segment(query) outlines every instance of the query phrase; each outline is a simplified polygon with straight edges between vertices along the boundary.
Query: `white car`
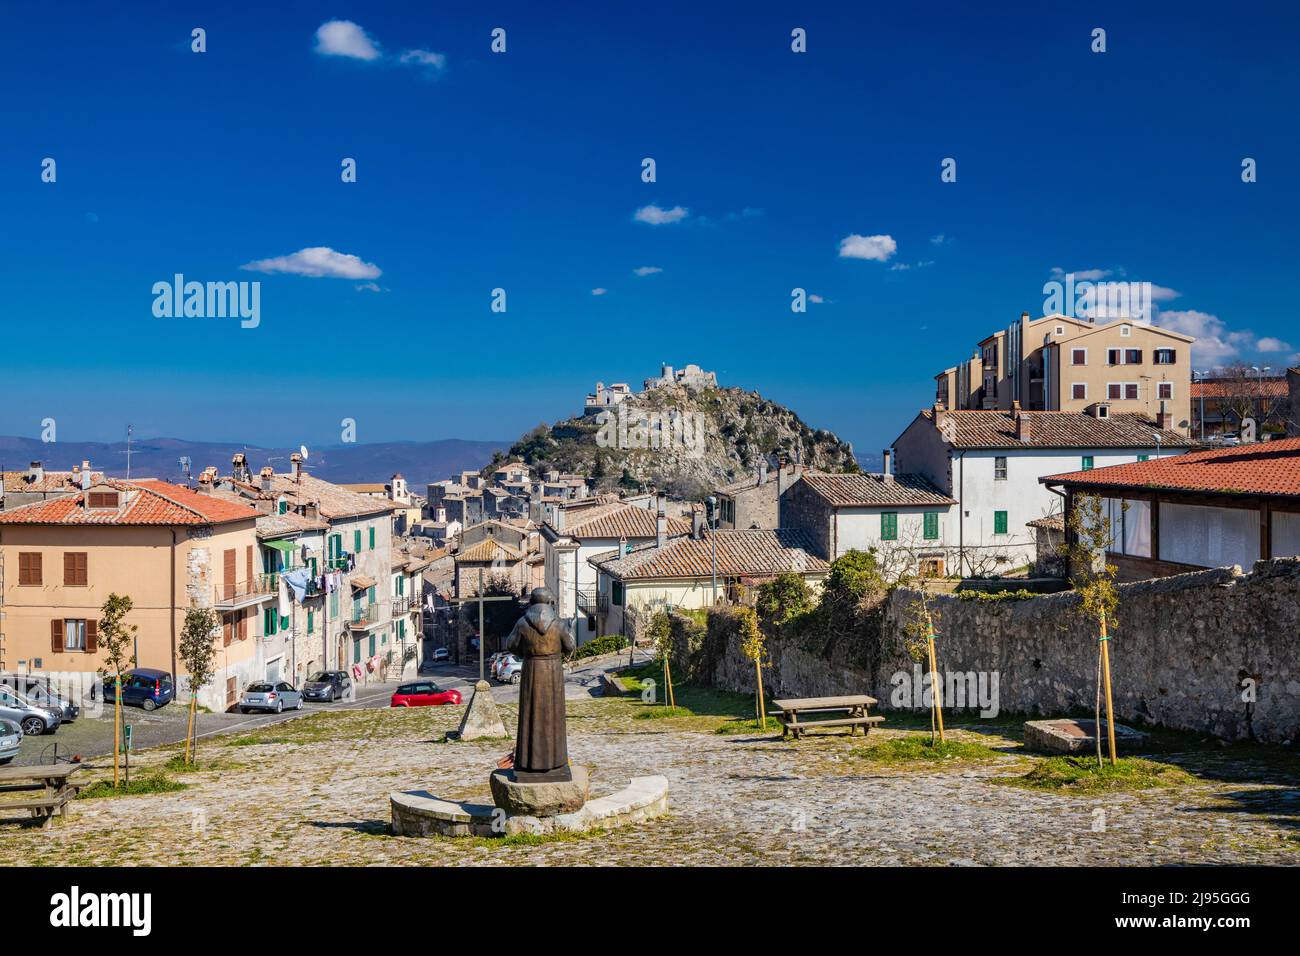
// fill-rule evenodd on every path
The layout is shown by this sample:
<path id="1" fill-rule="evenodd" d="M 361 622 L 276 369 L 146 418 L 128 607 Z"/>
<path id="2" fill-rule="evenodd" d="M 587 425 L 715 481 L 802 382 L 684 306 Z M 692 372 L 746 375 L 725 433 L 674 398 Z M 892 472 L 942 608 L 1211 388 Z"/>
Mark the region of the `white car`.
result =
<path id="1" fill-rule="evenodd" d="M 0 717 L 0 765 L 8 764 L 19 754 L 24 732 L 22 728 L 17 722 Z"/>
<path id="2" fill-rule="evenodd" d="M 498 666 L 496 673 L 497 680 L 503 683 L 516 684 L 520 683 L 522 672 L 522 662 L 516 655 L 506 655 Z"/>

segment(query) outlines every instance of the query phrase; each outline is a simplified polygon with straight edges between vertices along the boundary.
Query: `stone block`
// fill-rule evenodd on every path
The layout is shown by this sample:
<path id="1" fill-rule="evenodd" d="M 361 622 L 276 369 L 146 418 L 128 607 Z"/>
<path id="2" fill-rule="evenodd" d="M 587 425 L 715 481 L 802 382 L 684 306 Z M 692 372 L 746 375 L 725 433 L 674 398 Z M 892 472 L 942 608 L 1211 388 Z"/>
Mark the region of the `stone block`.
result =
<path id="1" fill-rule="evenodd" d="M 516 780 L 512 770 L 498 770 L 491 773 L 490 784 L 495 804 L 506 811 L 510 816 L 549 817 L 577 811 L 586 803 L 589 792 L 589 777 L 585 767 L 574 764 L 571 768 L 571 781 L 537 782 L 521 782 Z"/>
<path id="2" fill-rule="evenodd" d="M 466 708 L 457 732 L 458 740 L 472 740 L 486 738 L 502 738 L 508 735 L 491 693 L 491 688 L 487 681 L 478 681 L 468 706 Z"/>
<path id="3" fill-rule="evenodd" d="M 1096 721 L 1089 719 L 1058 719 L 1054 720 L 1027 721 L 1024 725 L 1024 742 L 1026 749 L 1042 752 L 1060 754 L 1095 753 L 1097 744 L 1096 737 Z M 1116 722 L 1115 727 L 1116 746 L 1118 750 L 1131 752 L 1140 749 L 1147 741 L 1148 735 Z M 1100 723 L 1102 737 L 1102 753 L 1108 753 L 1106 721 Z"/>

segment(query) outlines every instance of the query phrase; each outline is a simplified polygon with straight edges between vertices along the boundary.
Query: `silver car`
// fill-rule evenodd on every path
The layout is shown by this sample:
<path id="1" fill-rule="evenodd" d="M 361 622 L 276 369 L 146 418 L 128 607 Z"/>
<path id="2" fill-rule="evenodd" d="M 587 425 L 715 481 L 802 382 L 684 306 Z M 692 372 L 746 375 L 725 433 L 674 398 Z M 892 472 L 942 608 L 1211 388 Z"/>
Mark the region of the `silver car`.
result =
<path id="1" fill-rule="evenodd" d="M 301 710 L 303 705 L 303 694 L 286 682 L 276 682 L 263 681 L 249 684 L 244 691 L 238 706 L 239 711 L 245 714 L 252 710 L 263 710 L 279 713 L 286 709 Z"/>
<path id="2" fill-rule="evenodd" d="M 0 717 L 18 723 L 26 735 L 32 736 L 54 732 L 61 723 L 61 716 L 55 711 L 42 707 L 11 687 L 0 685 Z"/>
<path id="3" fill-rule="evenodd" d="M 8 764 L 19 754 L 21 742 L 24 735 L 23 729 L 16 721 L 6 718 L 0 718 L 0 765 Z"/>

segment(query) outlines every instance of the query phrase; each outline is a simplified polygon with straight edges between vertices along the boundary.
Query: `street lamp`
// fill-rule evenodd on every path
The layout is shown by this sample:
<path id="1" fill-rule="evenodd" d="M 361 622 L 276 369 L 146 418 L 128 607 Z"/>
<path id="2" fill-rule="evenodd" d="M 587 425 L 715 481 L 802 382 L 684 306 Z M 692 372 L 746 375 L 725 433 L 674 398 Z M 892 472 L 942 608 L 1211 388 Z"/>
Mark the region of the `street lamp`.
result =
<path id="1" fill-rule="evenodd" d="M 1205 434 L 1205 388 L 1206 376 L 1210 374 L 1210 370 L 1197 371 L 1193 369 L 1193 375 L 1199 375 L 1202 387 L 1200 390 L 1200 439 L 1204 442 Z"/>

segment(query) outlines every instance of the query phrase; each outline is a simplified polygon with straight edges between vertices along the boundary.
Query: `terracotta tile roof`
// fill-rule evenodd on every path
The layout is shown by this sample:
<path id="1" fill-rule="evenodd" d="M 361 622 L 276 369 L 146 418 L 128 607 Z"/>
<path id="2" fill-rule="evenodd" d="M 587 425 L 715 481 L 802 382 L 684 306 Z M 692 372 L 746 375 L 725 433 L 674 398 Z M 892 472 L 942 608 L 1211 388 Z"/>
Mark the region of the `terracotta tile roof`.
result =
<path id="1" fill-rule="evenodd" d="M 367 494 L 372 496 L 379 495 L 387 495 L 389 486 L 383 483 L 346 483 L 338 486 L 344 489 L 359 494 Z"/>
<path id="2" fill-rule="evenodd" d="M 490 563 L 497 560 L 516 562 L 523 556 L 523 552 L 518 549 L 506 544 L 495 538 L 490 537 L 477 542 L 455 556 L 458 563 Z"/>
<path id="3" fill-rule="evenodd" d="M 256 531 L 258 538 L 271 538 L 305 532 L 323 530 L 329 527 L 326 522 L 305 517 L 292 512 L 281 514 L 263 514 L 258 517 Z"/>
<path id="4" fill-rule="evenodd" d="M 1260 383 L 1253 380 L 1227 381 L 1208 380 L 1192 382 L 1190 396 L 1193 401 L 1203 398 L 1214 399 L 1237 397 L 1248 398 L 1257 396 L 1261 394 L 1275 399 L 1284 399 L 1288 397 L 1288 385 L 1285 377 L 1266 377 Z"/>
<path id="5" fill-rule="evenodd" d="M 614 506 L 590 517 L 585 516 L 572 525 L 563 529 L 562 534 L 582 539 L 615 538 L 656 538 L 656 514 L 651 510 L 633 505 L 622 504 Z M 689 521 L 674 517 L 667 517 L 667 535 L 673 536 L 691 533 L 691 525 Z"/>
<path id="6" fill-rule="evenodd" d="M 292 501 L 297 501 L 300 493 L 303 502 L 316 501 L 320 515 L 328 519 L 392 512 L 395 507 L 387 500 L 350 491 L 345 487 L 305 474 L 298 481 L 290 474 L 277 474 L 272 477 L 272 489 L 275 494 L 282 495 Z"/>
<path id="7" fill-rule="evenodd" d="M 30 481 L 29 471 L 7 471 L 0 474 L 5 492 L 20 493 L 41 493 L 70 492 L 78 490 L 77 475 L 69 471 L 54 471 L 44 470 L 40 481 Z M 103 472 L 91 471 L 92 483 L 101 483 L 104 479 Z"/>
<path id="8" fill-rule="evenodd" d="M 258 519 L 260 512 L 240 504 L 157 479 L 142 479 L 130 481 L 112 479 L 95 486 L 91 490 L 114 489 L 124 494 L 125 501 L 118 509 L 90 509 L 85 506 L 86 491 L 0 512 L 0 523 L 15 524 L 100 525 L 205 525 Z"/>
<path id="9" fill-rule="evenodd" d="M 1155 423 L 1140 415 L 1117 412 L 1104 419 L 1080 412 L 1050 411 L 1029 411 L 1020 413 L 1027 418 L 1029 429 L 1028 440 L 1016 439 L 1016 422 L 1012 412 L 995 410 L 955 410 L 944 413 L 954 424 L 954 447 L 976 448 L 1017 447 L 1073 448 L 1112 447 L 1137 448 L 1154 447 L 1153 435 L 1159 434 L 1162 447 L 1190 447 L 1195 443 L 1177 431 L 1158 429 Z M 926 420 L 933 420 L 933 408 L 920 412 Z"/>
<path id="10" fill-rule="evenodd" d="M 713 572 L 713 543 L 716 539 L 717 571 L 719 577 L 769 575 L 792 571 L 803 573 L 826 573 L 829 569 L 828 563 L 816 555 L 814 542 L 806 533 L 793 529 L 771 530 L 721 530 L 703 533 L 699 539 L 687 535 L 667 541 L 663 546 L 644 545 L 621 557 L 615 551 L 595 556 L 588 562 L 618 580 L 709 578 Z"/>
<path id="11" fill-rule="evenodd" d="M 831 506 L 850 507 L 929 505 L 956 505 L 955 500 L 947 496 L 921 475 L 906 473 L 896 474 L 891 481 L 886 481 L 885 476 L 878 474 L 837 474 L 805 473 L 799 480 Z"/>
<path id="12" fill-rule="evenodd" d="M 1064 532 L 1064 522 L 1063 517 L 1059 514 L 1055 514 L 1031 520 L 1025 524 L 1028 527 L 1039 528 Z"/>
<path id="13" fill-rule="evenodd" d="M 1123 464 L 1061 474 L 1039 478 L 1044 483 L 1241 495 L 1283 496 L 1300 499 L 1300 437 L 1254 444 L 1185 453 L 1142 462 Z"/>

